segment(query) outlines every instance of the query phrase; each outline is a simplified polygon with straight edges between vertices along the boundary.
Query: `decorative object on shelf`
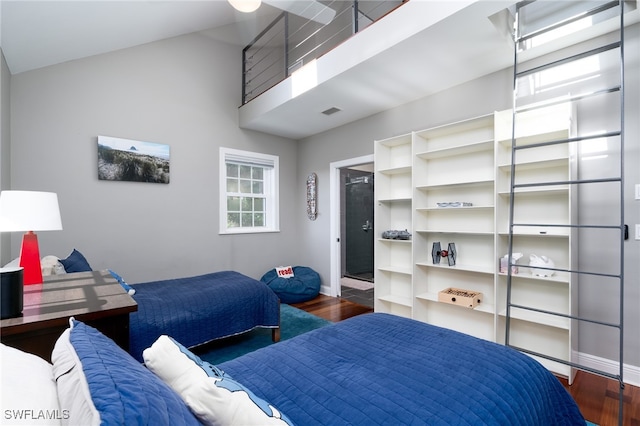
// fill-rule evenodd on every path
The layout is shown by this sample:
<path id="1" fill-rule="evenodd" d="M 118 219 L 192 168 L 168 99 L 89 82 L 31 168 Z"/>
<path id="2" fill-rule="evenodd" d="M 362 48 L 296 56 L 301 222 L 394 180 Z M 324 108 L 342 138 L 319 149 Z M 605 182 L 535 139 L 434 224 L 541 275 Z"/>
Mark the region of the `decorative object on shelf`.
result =
<path id="1" fill-rule="evenodd" d="M 523 257 L 523 253 L 512 253 L 511 262 L 512 267 L 511 272 L 513 274 L 519 274 L 519 269 L 517 263 L 519 259 Z M 509 266 L 508 254 L 500 258 L 500 263 L 499 272 L 505 275 L 508 271 L 508 264 Z"/>
<path id="2" fill-rule="evenodd" d="M 312 173 L 308 175 L 306 183 L 307 205 L 307 215 L 310 220 L 316 220 L 317 216 L 317 177 L 316 173 Z"/>
<path id="3" fill-rule="evenodd" d="M 50 192 L 28 191 L 17 191 L 9 190 L 0 192 L 0 232 L 26 232 L 23 236 L 20 259 L 20 266 L 24 268 L 23 279 L 25 285 L 34 284 L 39 284 L 43 282 L 39 249 L 37 236 L 33 231 L 63 230 L 57 194 Z"/>
<path id="4" fill-rule="evenodd" d="M 441 302 L 448 303 L 469 308 L 474 308 L 479 305 L 482 301 L 483 296 L 482 293 L 458 288 L 448 288 L 438 293 L 438 301 Z"/>
<path id="5" fill-rule="evenodd" d="M 436 203 L 438 207 L 443 208 L 452 208 L 467 207 L 471 207 L 473 204 L 470 202 L 464 202 L 456 201 L 454 202 L 438 202 Z"/>
<path id="6" fill-rule="evenodd" d="M 535 254 L 530 254 L 530 261 L 529 265 L 532 269 L 531 270 L 532 275 L 544 277 L 549 277 L 554 275 L 555 271 L 546 269 L 544 268 L 554 268 L 555 264 L 553 260 L 544 255 L 538 256 Z"/>
<path id="7" fill-rule="evenodd" d="M 168 184 L 170 180 L 170 145 L 103 136 L 98 136 L 98 179 L 103 180 L 160 183 Z"/>
<path id="8" fill-rule="evenodd" d="M 434 264 L 438 264 L 441 262 L 441 258 L 447 258 L 449 266 L 455 266 L 456 262 L 457 251 L 456 250 L 455 243 L 448 243 L 448 247 L 447 250 L 441 250 L 441 242 L 434 242 L 432 246 L 432 259 Z"/>
<path id="9" fill-rule="evenodd" d="M 388 239 L 407 240 L 411 239 L 411 233 L 409 233 L 407 229 L 403 230 L 388 230 L 383 232 L 382 234 L 382 238 L 384 239 Z"/>

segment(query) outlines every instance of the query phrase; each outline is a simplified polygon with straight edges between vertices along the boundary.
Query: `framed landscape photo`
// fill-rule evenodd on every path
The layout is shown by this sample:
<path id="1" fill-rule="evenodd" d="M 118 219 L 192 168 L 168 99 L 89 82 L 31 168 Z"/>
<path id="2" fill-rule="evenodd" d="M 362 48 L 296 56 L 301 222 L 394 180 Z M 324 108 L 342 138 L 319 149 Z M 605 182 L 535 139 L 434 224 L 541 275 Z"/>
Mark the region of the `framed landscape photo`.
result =
<path id="1" fill-rule="evenodd" d="M 170 180 L 170 145 L 104 136 L 98 136 L 98 180 L 144 182 L 169 184 Z"/>

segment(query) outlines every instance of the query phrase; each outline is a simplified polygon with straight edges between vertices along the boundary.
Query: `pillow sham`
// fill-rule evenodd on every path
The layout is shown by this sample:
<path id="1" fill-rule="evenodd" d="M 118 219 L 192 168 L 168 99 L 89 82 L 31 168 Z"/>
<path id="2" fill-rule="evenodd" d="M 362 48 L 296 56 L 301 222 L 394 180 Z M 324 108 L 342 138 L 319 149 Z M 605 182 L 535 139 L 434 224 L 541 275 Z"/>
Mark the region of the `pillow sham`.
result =
<path id="1" fill-rule="evenodd" d="M 69 424 L 83 424 L 89 426 L 100 425 L 100 415 L 92 401 L 87 381 L 82 370 L 82 364 L 70 341 L 70 329 L 66 329 L 58 339 L 55 344 L 52 352 L 53 372 L 57 384 L 58 396 L 61 407 L 65 410 Z"/>
<path id="2" fill-rule="evenodd" d="M 216 367 L 202 360 L 179 343 L 164 334 L 149 348 L 142 352 L 146 366 L 179 394 L 195 415 L 206 425 L 241 425 L 245 426 L 280 425 L 291 425 L 291 421 L 274 407 L 258 397 L 249 390 Z"/>
<path id="3" fill-rule="evenodd" d="M 0 381 L 1 391 L 0 405 L 3 418 L 3 424 L 22 425 L 60 425 L 62 420 L 69 413 L 60 409 L 56 385 L 51 364 L 39 357 L 0 343 L 0 356 L 2 377 Z"/>
<path id="4" fill-rule="evenodd" d="M 109 273 L 117 280 L 129 295 L 133 296 L 135 293 L 135 289 L 127 283 L 126 282 L 122 277 L 113 271 L 109 269 L 108 268 Z"/>
<path id="5" fill-rule="evenodd" d="M 200 424 L 197 419 L 175 392 L 106 336 L 95 329 L 71 318 L 66 338 L 61 337 L 56 344 L 52 356 L 61 407 L 69 410 L 69 422 L 73 424 L 86 425 L 99 424 L 192 425 Z"/>
<path id="6" fill-rule="evenodd" d="M 60 262 L 64 268 L 67 273 L 81 272 L 85 272 L 92 271 L 92 269 L 85 257 L 79 251 L 74 248 L 70 255 L 65 259 L 61 259 Z"/>

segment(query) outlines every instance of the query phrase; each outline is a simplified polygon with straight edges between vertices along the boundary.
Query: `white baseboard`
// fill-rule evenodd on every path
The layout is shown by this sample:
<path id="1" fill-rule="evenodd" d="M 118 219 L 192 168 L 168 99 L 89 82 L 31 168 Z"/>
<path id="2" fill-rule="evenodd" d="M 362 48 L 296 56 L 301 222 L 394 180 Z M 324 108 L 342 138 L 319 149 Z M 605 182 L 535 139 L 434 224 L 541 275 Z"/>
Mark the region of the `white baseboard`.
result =
<path id="1" fill-rule="evenodd" d="M 578 353 L 577 363 L 581 365 L 611 374 L 619 375 L 619 366 L 618 362 L 588 354 L 582 353 Z M 640 366 L 634 366 L 627 364 L 623 364 L 623 381 L 627 384 L 640 387 Z"/>

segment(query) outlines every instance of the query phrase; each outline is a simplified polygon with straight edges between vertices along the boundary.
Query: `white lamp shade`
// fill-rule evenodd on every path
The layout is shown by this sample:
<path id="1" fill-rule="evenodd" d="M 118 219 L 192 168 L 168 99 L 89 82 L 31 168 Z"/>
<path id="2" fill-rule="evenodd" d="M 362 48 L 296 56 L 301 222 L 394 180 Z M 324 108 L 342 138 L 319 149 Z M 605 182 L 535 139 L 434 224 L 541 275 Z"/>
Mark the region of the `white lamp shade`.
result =
<path id="1" fill-rule="evenodd" d="M 261 4 L 261 0 L 228 0 L 229 4 L 231 4 L 237 11 L 248 13 L 253 12 L 259 8 Z"/>
<path id="2" fill-rule="evenodd" d="M 62 226 L 57 194 L 49 192 L 29 191 L 16 191 L 10 190 L 0 192 L 0 231 L 4 232 L 62 230 Z"/>

